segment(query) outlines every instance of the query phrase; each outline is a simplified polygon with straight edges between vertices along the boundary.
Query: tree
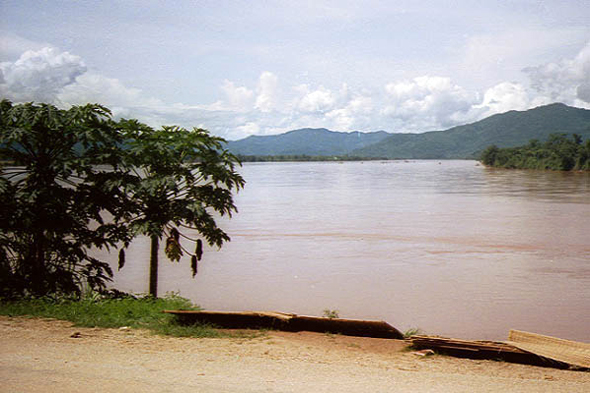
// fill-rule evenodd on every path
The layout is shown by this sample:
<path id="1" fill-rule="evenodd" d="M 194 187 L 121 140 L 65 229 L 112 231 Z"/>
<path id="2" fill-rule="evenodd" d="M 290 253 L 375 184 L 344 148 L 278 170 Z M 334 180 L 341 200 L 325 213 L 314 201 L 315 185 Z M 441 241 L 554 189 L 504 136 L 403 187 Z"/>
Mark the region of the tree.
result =
<path id="1" fill-rule="evenodd" d="M 15 105 L 4 99 L 0 104 L 0 158 L 5 161 L 0 170 L 0 296 L 22 295 L 26 294 L 41 295 L 56 292 L 79 293 L 84 285 L 94 289 L 102 289 L 113 274 L 109 265 L 89 255 L 88 249 L 114 246 L 120 241 L 128 241 L 129 237 L 116 220 L 125 212 L 125 195 L 118 190 L 122 173 L 120 144 L 122 140 L 108 109 L 99 105 L 75 106 L 68 110 L 61 110 L 52 105 L 31 103 Z M 109 213 L 114 218 L 108 222 L 103 221 L 104 213 Z"/>
<path id="2" fill-rule="evenodd" d="M 485 166 L 494 166 L 496 161 L 499 150 L 499 149 L 496 145 L 492 145 L 487 148 L 484 151 L 481 155 L 480 161 L 481 160 Z"/>
<path id="3" fill-rule="evenodd" d="M 223 139 L 211 136 L 202 128 L 191 131 L 178 127 L 165 127 L 157 131 L 135 120 L 112 121 L 110 110 L 99 105 L 75 106 L 65 111 L 51 105 L 30 103 L 17 105 L 5 100 L 0 102 L 0 160 L 4 160 L 0 168 L 0 296 L 25 295 L 43 295 L 57 292 L 80 293 L 84 286 L 97 290 L 105 288 L 113 273 L 108 264 L 93 257 L 89 252 L 90 248 L 116 247 L 122 243 L 127 245 L 137 233 L 147 235 L 152 239 L 150 293 L 157 297 L 157 254 L 160 239 L 166 234 L 166 253 L 173 260 L 179 260 L 184 251 L 192 255 L 193 276 L 202 252 L 202 241 L 195 238 L 196 248 L 191 254 L 180 243 L 181 229 L 192 228 L 211 245 L 220 246 L 230 238 L 215 222 L 214 214 L 231 216 L 236 210 L 231 191 L 243 188 L 244 180 L 235 170 L 237 159 L 222 148 Z M 124 262 L 124 249 L 120 250 L 120 268 Z"/>
<path id="4" fill-rule="evenodd" d="M 128 222 L 132 233 L 149 236 L 151 241 L 149 293 L 157 298 L 158 270 L 158 252 L 161 239 L 166 236 L 166 255 L 177 262 L 184 253 L 191 255 L 193 278 L 197 271 L 197 263 L 202 253 L 202 240 L 191 237 L 190 230 L 197 231 L 209 245 L 219 247 L 231 238 L 215 223 L 214 214 L 231 216 L 237 209 L 234 203 L 232 191 L 239 191 L 246 182 L 236 170 L 237 158 L 222 148 L 223 139 L 212 136 L 205 130 L 196 128 L 191 131 L 175 126 L 155 130 L 135 120 L 120 120 L 119 125 L 124 134 L 127 151 L 127 162 L 135 175 L 126 183 L 125 190 L 135 211 Z M 193 253 L 181 245 L 180 236 L 197 244 Z"/>
<path id="5" fill-rule="evenodd" d="M 573 134 L 573 138 L 569 139 L 567 134 L 551 134 L 546 142 L 542 143 L 536 140 L 531 140 L 528 145 L 519 147 L 505 148 L 500 149 L 495 146 L 488 147 L 481 155 L 481 160 L 485 165 L 506 168 L 547 169 L 566 171 L 575 170 L 586 170 L 590 169 L 590 141 L 586 141 L 584 146 L 582 138 L 578 134 Z"/>

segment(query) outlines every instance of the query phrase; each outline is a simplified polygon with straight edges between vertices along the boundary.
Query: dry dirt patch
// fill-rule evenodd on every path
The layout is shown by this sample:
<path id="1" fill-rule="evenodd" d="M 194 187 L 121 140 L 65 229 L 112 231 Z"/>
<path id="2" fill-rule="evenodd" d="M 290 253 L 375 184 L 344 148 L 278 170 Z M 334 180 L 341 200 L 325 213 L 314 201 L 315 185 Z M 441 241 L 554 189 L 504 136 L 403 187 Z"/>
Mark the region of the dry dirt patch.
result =
<path id="1" fill-rule="evenodd" d="M 198 392 L 407 392 L 590 392 L 590 373 L 551 369 L 491 361 L 474 361 L 441 356 L 419 357 L 406 350 L 403 341 L 350 337 L 317 333 L 269 332 L 254 338 L 220 338 L 194 339 L 156 336 L 141 330 L 77 328 L 67 322 L 54 320 L 0 317 L 0 392 Z"/>

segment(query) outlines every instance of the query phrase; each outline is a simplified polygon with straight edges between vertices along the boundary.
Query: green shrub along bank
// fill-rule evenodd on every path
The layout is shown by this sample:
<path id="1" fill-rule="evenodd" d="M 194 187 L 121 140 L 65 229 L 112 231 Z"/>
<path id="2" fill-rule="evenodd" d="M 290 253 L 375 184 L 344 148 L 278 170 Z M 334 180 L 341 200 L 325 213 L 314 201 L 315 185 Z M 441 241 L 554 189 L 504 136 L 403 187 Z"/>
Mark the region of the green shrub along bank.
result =
<path id="1" fill-rule="evenodd" d="M 0 315 L 11 316 L 25 316 L 49 318 L 71 321 L 77 326 L 84 327 L 118 328 L 123 327 L 146 329 L 158 334 L 169 335 L 181 337 L 218 337 L 222 335 L 211 326 L 203 325 L 184 326 L 177 323 L 174 315 L 162 313 L 163 310 L 200 310 L 198 306 L 193 305 L 190 301 L 175 294 L 169 294 L 161 298 L 155 298 L 150 296 L 140 297 L 119 294 L 114 296 L 108 294 L 102 295 L 95 293 L 91 293 L 80 299 L 73 297 L 55 297 L 29 298 L 14 300 L 0 300 Z"/>
<path id="2" fill-rule="evenodd" d="M 481 160 L 484 165 L 488 166 L 504 168 L 527 169 L 555 170 L 566 171 L 575 170 L 586 171 L 590 171 L 590 139 L 583 143 L 581 138 L 578 134 L 573 134 L 571 139 L 567 134 L 552 134 L 546 142 L 542 143 L 537 140 L 531 140 L 528 145 L 510 148 L 499 148 L 494 145 L 490 146 L 482 153 Z"/>

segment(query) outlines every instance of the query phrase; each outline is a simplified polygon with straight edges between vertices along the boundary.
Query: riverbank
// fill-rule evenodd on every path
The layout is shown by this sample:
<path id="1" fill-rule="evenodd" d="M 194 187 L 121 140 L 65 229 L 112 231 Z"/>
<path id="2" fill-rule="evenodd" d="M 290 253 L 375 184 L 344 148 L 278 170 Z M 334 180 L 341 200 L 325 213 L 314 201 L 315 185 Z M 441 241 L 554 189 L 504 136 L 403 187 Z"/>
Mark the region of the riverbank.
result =
<path id="1" fill-rule="evenodd" d="M 307 332 L 291 333 L 270 331 L 263 334 L 217 338 L 181 338 L 157 336 L 140 329 L 75 328 L 70 322 L 33 318 L 0 316 L 0 377 L 3 381 L 0 392 L 43 392 L 51 391 L 70 392 L 195 392 L 255 392 L 259 391 L 282 392 L 308 391 L 321 392 L 374 392 L 378 391 L 447 392 L 584 392 L 590 390 L 590 373 L 535 367 L 494 361 L 468 360 L 436 355 L 421 357 L 406 349 L 405 342 L 396 340 L 350 337 Z"/>

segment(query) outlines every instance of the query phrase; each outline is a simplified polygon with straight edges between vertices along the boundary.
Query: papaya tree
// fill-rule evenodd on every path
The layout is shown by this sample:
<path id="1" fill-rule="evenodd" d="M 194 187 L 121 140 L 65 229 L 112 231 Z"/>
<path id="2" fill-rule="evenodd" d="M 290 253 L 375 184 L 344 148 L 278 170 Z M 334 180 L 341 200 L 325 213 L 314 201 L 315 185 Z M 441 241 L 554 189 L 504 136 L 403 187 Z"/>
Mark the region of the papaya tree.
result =
<path id="1" fill-rule="evenodd" d="M 121 135 L 107 108 L 97 105 L 75 106 L 67 110 L 59 109 L 52 105 L 28 103 L 15 105 L 4 99 L 0 105 L 0 296 L 44 295 L 57 292 L 79 293 L 84 286 L 100 291 L 112 277 L 110 265 L 91 256 L 90 249 L 116 246 L 120 241 L 129 241 L 129 236 L 116 221 L 126 209 L 125 194 L 120 191 L 120 176 L 127 172 L 121 166 Z M 114 219 L 104 221 L 105 213 Z"/>
<path id="2" fill-rule="evenodd" d="M 223 139 L 209 134 L 206 130 L 197 128 L 190 130 L 176 126 L 164 126 L 157 130 L 135 120 L 121 120 L 118 125 L 124 134 L 128 164 L 134 177 L 126 182 L 125 189 L 134 211 L 127 222 L 133 235 L 144 235 L 150 237 L 149 293 L 156 298 L 158 293 L 158 252 L 161 241 L 165 237 L 165 250 L 169 260 L 178 261 L 184 253 L 190 255 L 193 275 L 197 274 L 197 263 L 201 258 L 203 250 L 202 237 L 209 245 L 219 247 L 231 238 L 216 224 L 216 217 L 230 216 L 237 211 L 232 194 L 242 188 L 246 182 L 236 170 L 239 163 L 236 157 L 223 149 Z M 194 243 L 190 249 L 182 245 L 181 238 Z M 124 248 L 120 253 L 120 267 L 124 260 Z"/>

